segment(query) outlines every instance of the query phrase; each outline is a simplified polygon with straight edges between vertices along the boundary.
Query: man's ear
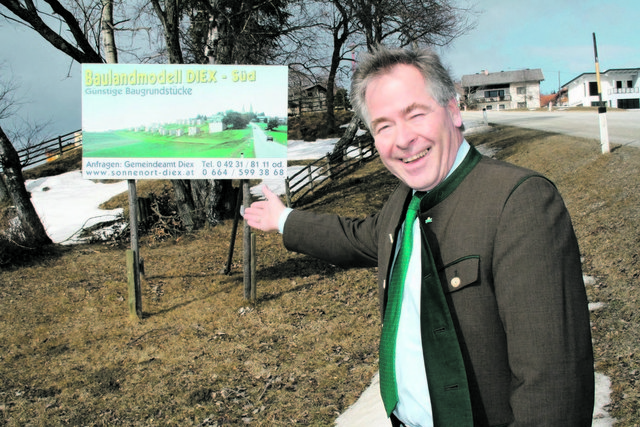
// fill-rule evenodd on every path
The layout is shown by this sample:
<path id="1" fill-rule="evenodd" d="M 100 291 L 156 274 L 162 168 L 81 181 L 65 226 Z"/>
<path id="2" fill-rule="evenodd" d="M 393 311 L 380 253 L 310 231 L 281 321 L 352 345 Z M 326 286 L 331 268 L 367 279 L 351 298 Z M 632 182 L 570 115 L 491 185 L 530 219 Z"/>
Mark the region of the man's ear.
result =
<path id="1" fill-rule="evenodd" d="M 452 121 L 457 128 L 461 127 L 463 122 L 462 121 L 461 113 L 456 99 L 452 98 L 447 105 L 447 110 L 449 114 Z"/>

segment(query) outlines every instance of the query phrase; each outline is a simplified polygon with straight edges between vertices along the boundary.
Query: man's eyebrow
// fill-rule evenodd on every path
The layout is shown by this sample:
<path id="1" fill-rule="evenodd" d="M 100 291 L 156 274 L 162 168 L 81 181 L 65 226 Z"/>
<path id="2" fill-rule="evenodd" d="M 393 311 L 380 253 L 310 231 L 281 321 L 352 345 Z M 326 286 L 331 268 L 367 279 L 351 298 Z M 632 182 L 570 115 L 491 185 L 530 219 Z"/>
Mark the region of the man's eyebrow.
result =
<path id="1" fill-rule="evenodd" d="M 370 125 L 371 129 L 375 132 L 375 129 L 378 124 L 382 122 L 388 121 L 389 120 L 385 117 L 381 117 L 372 121 Z"/>
<path id="2" fill-rule="evenodd" d="M 412 104 L 404 108 L 402 111 L 403 114 L 406 115 L 414 111 L 414 110 L 421 109 L 428 110 L 430 109 L 427 105 L 419 103 L 412 103 Z"/>

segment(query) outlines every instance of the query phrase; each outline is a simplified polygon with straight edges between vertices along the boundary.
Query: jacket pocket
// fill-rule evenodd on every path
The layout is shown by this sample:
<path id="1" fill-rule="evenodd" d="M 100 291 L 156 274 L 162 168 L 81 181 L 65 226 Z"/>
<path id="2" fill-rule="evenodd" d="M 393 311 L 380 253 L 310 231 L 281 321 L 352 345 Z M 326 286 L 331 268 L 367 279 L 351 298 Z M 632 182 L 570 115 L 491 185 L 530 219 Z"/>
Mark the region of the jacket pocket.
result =
<path id="1" fill-rule="evenodd" d="M 439 271 L 441 279 L 446 286 L 445 288 L 449 293 L 456 292 L 479 281 L 479 273 L 480 257 L 476 255 L 477 256 L 467 256 L 454 261 L 444 266 L 440 272 Z"/>

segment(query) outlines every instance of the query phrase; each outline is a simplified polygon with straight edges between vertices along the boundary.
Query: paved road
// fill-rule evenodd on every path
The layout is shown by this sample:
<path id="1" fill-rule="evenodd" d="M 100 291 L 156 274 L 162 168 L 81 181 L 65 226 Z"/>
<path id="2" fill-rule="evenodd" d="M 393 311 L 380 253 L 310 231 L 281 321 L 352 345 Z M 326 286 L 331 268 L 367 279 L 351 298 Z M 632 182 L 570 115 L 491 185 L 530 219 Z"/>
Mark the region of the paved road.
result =
<path id="1" fill-rule="evenodd" d="M 594 139 L 600 141 L 600 130 L 598 113 L 594 111 L 584 111 L 558 110 L 556 111 L 487 111 L 487 118 L 489 123 L 503 124 L 566 134 L 579 137 Z M 606 117 L 610 143 L 633 146 L 640 148 L 640 110 L 607 110 Z M 462 112 L 463 122 L 483 122 L 483 113 L 473 111 Z"/>
<path id="2" fill-rule="evenodd" d="M 278 158 L 287 159 L 287 145 L 280 144 L 272 140 L 268 140 L 265 132 L 256 124 L 252 123 L 255 155 L 256 158 Z"/>

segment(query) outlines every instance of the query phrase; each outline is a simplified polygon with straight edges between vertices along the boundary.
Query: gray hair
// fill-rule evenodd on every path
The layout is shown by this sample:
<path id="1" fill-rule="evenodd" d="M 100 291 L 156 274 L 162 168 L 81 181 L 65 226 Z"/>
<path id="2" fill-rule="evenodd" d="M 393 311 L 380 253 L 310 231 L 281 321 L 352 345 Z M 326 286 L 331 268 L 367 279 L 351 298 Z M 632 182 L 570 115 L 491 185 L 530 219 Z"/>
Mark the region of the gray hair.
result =
<path id="1" fill-rule="evenodd" d="M 351 87 L 351 102 L 355 112 L 365 123 L 369 128 L 370 124 L 370 118 L 365 99 L 366 90 L 371 80 L 387 73 L 395 66 L 401 64 L 415 66 L 423 76 L 431 95 L 441 106 L 446 107 L 451 100 L 456 98 L 456 91 L 452 78 L 442 64 L 438 55 L 430 50 L 391 49 L 383 46 L 378 46 L 372 52 L 364 54 L 353 77 Z"/>

